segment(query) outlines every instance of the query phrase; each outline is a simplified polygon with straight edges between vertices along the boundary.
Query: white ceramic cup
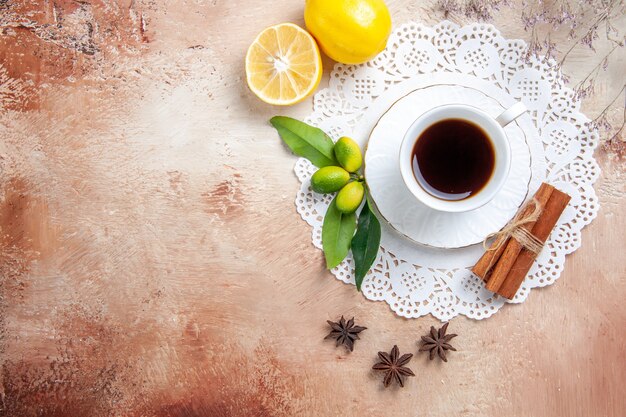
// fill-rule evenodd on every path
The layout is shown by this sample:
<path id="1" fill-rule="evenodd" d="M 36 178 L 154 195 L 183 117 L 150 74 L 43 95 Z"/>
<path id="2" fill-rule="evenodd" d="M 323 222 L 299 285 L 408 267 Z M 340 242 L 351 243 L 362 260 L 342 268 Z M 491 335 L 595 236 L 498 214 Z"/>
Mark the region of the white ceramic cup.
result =
<path id="1" fill-rule="evenodd" d="M 505 126 L 527 111 L 526 107 L 519 101 L 495 118 L 477 108 L 466 105 L 443 105 L 432 109 L 421 115 L 408 129 L 401 144 L 399 158 L 401 174 L 404 182 L 409 190 L 420 202 L 433 209 L 448 212 L 463 212 L 476 209 L 486 204 L 493 199 L 505 183 L 509 173 L 511 162 L 511 154 L 510 145 L 503 128 Z M 429 193 L 421 186 L 415 177 L 412 164 L 412 154 L 415 144 L 423 132 L 434 123 L 447 119 L 462 119 L 477 125 L 486 133 L 494 148 L 495 164 L 491 177 L 479 192 L 465 199 L 459 200 L 444 200 Z"/>

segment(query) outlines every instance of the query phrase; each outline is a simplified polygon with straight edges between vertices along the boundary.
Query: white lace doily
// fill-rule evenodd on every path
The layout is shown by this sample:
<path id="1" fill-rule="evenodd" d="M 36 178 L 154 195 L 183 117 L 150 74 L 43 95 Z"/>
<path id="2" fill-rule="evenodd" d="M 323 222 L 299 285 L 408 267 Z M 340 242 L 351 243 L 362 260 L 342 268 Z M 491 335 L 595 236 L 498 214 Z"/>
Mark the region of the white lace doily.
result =
<path id="1" fill-rule="evenodd" d="M 532 288 L 550 285 L 561 275 L 566 255 L 581 246 L 581 229 L 593 220 L 599 208 L 593 185 L 600 171 L 593 154 L 598 142 L 598 132 L 590 128 L 571 89 L 565 87 L 560 74 L 552 69 L 553 63 L 539 60 L 525 61 L 526 43 L 520 40 L 505 40 L 493 25 L 475 24 L 462 27 L 446 21 L 431 28 L 414 22 L 402 25 L 392 33 L 386 50 L 373 60 L 363 65 L 335 65 L 328 88 L 315 95 L 314 112 L 306 121 L 325 130 L 334 139 L 344 135 L 352 137 L 362 145 L 380 116 L 397 99 L 416 89 L 436 83 L 454 84 L 479 89 L 506 106 L 521 100 L 530 110 L 530 115 L 520 121 L 520 126 L 535 140 L 530 144 L 532 161 L 531 196 L 543 180 L 568 193 L 572 199 L 512 303 L 523 302 Z M 382 221 L 383 233 L 378 259 L 364 280 L 362 292 L 370 300 L 385 300 L 394 312 L 403 317 L 419 317 L 429 313 L 443 321 L 461 314 L 474 319 L 483 319 L 492 315 L 508 301 L 485 289 L 482 281 L 468 270 L 483 252 L 482 245 L 450 250 L 419 246 L 398 235 Z M 310 177 L 316 169 L 305 159 L 299 158 L 294 170 L 302 184 L 296 200 L 297 211 L 313 228 L 312 241 L 320 249 L 323 216 L 333 196 L 317 194 L 310 189 Z M 350 255 L 341 265 L 331 271 L 340 281 L 354 283 L 352 259 Z"/>

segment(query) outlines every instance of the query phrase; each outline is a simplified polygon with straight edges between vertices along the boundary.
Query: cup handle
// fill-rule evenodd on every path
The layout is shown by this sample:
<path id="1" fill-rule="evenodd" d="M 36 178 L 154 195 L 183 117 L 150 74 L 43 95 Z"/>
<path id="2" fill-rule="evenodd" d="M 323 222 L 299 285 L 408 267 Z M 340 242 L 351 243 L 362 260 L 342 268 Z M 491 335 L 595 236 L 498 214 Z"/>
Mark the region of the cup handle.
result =
<path id="1" fill-rule="evenodd" d="M 496 117 L 496 121 L 503 127 L 504 127 L 510 123 L 523 114 L 528 110 L 523 103 L 517 102 L 509 108 Z"/>

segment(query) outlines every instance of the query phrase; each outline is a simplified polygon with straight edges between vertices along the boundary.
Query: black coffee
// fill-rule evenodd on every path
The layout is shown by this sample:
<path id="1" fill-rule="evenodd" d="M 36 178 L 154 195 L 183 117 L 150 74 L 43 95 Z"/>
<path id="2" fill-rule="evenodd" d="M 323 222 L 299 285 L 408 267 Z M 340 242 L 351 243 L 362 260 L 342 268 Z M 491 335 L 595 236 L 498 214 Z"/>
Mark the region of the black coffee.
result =
<path id="1" fill-rule="evenodd" d="M 421 186 L 429 193 L 438 198 L 446 200 L 460 200 L 468 198 L 477 193 L 485 186 L 491 177 L 495 166 L 495 154 L 493 146 L 487 134 L 478 126 L 468 121 L 460 119 L 444 119 L 430 126 L 420 135 L 414 146 L 412 154 L 412 164 L 415 177 Z"/>

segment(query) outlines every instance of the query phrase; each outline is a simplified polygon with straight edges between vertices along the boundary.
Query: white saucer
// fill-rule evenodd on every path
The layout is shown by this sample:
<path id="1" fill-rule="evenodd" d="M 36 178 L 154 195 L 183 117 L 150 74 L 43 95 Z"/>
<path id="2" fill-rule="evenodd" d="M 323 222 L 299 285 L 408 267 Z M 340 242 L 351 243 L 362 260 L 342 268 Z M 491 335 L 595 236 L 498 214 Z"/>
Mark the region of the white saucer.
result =
<path id="1" fill-rule="evenodd" d="M 479 243 L 489 234 L 500 230 L 515 214 L 527 196 L 531 177 L 531 156 L 524 132 L 515 121 L 504 128 L 511 146 L 512 160 L 510 174 L 502 189 L 495 198 L 483 207 L 469 212 L 453 213 L 435 211 L 420 203 L 407 189 L 401 177 L 398 160 L 399 150 L 404 134 L 415 119 L 430 108 L 445 104 L 468 104 L 481 109 L 495 117 L 505 109 L 496 100 L 473 88 L 455 85 L 434 85 L 413 91 L 395 102 L 381 117 L 371 132 L 365 155 L 365 176 L 371 196 L 380 214 L 396 231 L 419 244 L 447 249 L 464 247 Z"/>

